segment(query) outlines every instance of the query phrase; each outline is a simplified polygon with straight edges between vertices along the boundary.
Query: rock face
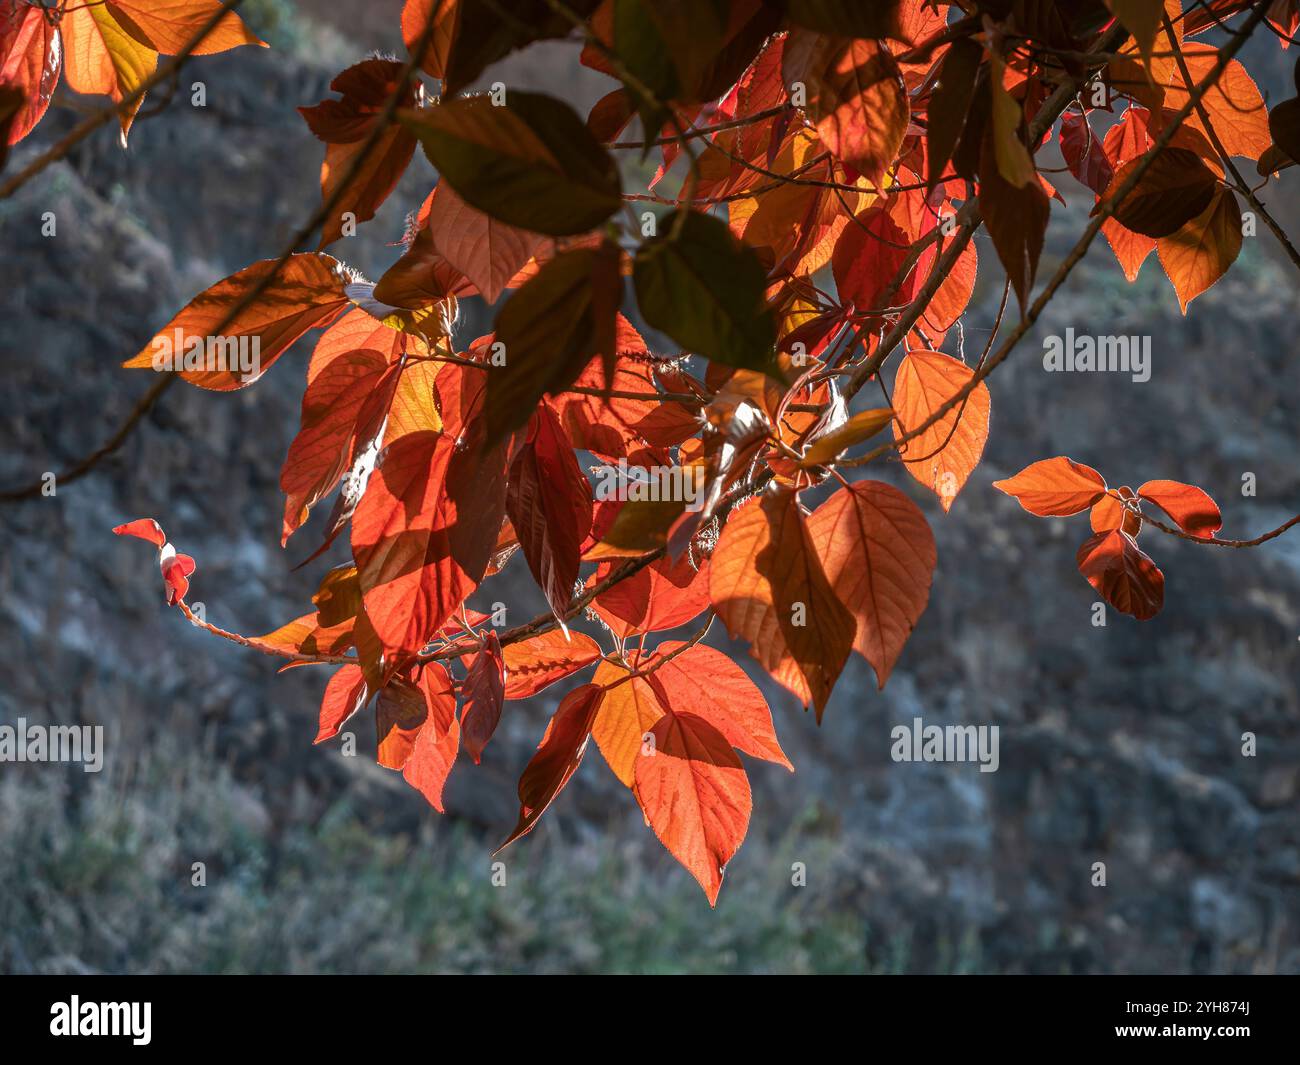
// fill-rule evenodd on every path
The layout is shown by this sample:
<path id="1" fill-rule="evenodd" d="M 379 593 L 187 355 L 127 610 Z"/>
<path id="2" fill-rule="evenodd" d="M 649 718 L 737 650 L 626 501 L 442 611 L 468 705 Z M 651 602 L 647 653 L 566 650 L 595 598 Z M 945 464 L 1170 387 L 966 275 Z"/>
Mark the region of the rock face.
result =
<path id="1" fill-rule="evenodd" d="M 96 778 L 69 767 L 0 765 L 0 865 L 0 966 L 14 970 L 245 968 L 843 968 L 1057 972 L 1300 970 L 1300 534 L 1248 552 L 1196 547 L 1147 530 L 1142 542 L 1167 574 L 1165 612 L 1143 625 L 1109 611 L 1101 628 L 1073 559 L 1087 520 L 1034 519 L 989 486 L 1033 460 L 1065 453 L 1125 485 L 1160 476 L 1200 483 L 1223 505 L 1226 536 L 1252 536 L 1300 509 L 1300 361 L 1292 324 L 1295 281 L 1276 261 L 1262 227 L 1235 270 L 1182 318 L 1153 256 L 1133 287 L 1098 245 L 1023 347 L 992 378 L 992 436 L 985 459 L 947 516 L 924 498 L 940 549 L 933 598 L 885 693 L 855 660 L 818 728 L 767 681 L 781 738 L 798 773 L 753 764 L 755 818 L 714 913 L 661 850 L 595 752 L 543 829 L 505 855 L 521 884 L 505 896 L 489 885 L 489 853 L 515 820 L 514 780 L 540 735 L 549 706 L 511 705 L 482 767 L 458 767 L 443 820 L 398 778 L 366 762 L 374 727 L 358 726 L 358 758 L 310 746 L 324 673 L 304 668 L 277 677 L 273 661 L 208 638 L 165 609 L 149 550 L 108 533 L 120 521 L 151 514 L 199 564 L 192 595 L 223 628 L 259 634 L 302 612 L 326 562 L 292 573 L 319 535 L 319 517 L 281 553 L 278 469 L 296 428 L 308 340 L 246 392 L 215 396 L 178 385 L 97 473 L 46 498 L 1 507 L 0 638 L 8 652 L 0 718 L 105 726 L 106 770 Z M 118 367 L 199 288 L 279 249 L 316 202 L 320 152 L 291 108 L 320 99 L 338 66 L 238 52 L 202 61 L 211 106 L 196 110 L 181 97 L 135 130 L 128 152 L 98 137 L 0 207 L 0 352 L 6 385 L 0 479 L 7 486 L 65 466 L 105 439 L 153 379 Z M 1152 378 L 1043 371 L 1043 338 L 1065 331 L 1152 337 Z M 929 724 L 998 725 L 1001 767 L 892 761 L 890 729 L 919 717 Z M 379 218 L 331 250 L 376 277 L 433 176 L 419 159 Z M 488 598 L 509 601 L 514 623 L 542 606 L 518 562 Z M 315 911 L 356 921 L 346 952 L 310 946 Z M 1082 226 L 1088 205 L 1072 184 L 1054 253 Z M 649 924 L 676 951 L 660 958 L 627 928 Z M 878 473 L 920 500 L 922 493 L 895 462 Z M 987 339 L 988 310 L 964 338 L 968 357 Z M 564 915 L 548 910 L 539 885 L 563 885 Z M 40 140 L 48 144 L 73 118 L 53 110 Z M 211 893 L 190 889 L 193 862 L 206 862 Z M 469 308 L 463 335 L 479 335 L 487 315 Z M 981 242 L 991 306 L 995 257 Z M 807 887 L 790 887 L 794 864 L 803 862 Z M 55 215 L 56 236 L 40 232 L 45 211 Z M 521 927 L 554 925 L 554 940 Z"/>

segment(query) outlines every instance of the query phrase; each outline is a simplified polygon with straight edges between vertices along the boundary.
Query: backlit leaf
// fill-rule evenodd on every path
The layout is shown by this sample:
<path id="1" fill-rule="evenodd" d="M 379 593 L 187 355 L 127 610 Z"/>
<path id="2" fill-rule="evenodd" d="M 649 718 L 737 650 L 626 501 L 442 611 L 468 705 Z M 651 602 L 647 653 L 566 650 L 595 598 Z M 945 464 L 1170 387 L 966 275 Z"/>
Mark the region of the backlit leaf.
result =
<path id="1" fill-rule="evenodd" d="M 923 485 L 938 495 L 946 512 L 979 461 L 988 435 L 990 398 L 987 387 L 981 381 L 963 403 L 949 411 L 933 425 L 908 442 L 902 457 L 907 471 Z M 973 377 L 974 371 L 959 360 L 945 354 L 917 349 L 910 352 L 899 366 L 893 391 L 895 439 L 918 428 L 942 406 L 956 395 Z"/>
<path id="2" fill-rule="evenodd" d="M 1105 481 L 1097 471 L 1063 456 L 1034 462 L 1011 478 L 993 482 L 993 487 L 1017 499 L 1025 510 L 1038 516 L 1066 516 L 1075 514 L 1089 508 L 1103 496 L 1106 490 Z"/>
<path id="3" fill-rule="evenodd" d="M 840 489 L 813 512 L 808 521 L 809 534 L 832 589 L 853 615 L 856 625 L 853 648 L 871 664 L 882 689 L 927 603 L 937 558 L 934 540 L 923 514 L 902 492 L 884 483 L 864 480 Z"/>

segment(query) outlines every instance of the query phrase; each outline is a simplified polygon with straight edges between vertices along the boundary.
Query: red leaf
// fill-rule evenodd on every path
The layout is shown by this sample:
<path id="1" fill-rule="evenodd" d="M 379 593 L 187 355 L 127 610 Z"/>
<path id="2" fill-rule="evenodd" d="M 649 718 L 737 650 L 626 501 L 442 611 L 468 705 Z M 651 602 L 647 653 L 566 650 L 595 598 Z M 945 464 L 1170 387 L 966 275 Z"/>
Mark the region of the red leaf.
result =
<path id="1" fill-rule="evenodd" d="M 1163 605 L 1164 583 L 1163 573 L 1139 547 L 1133 537 L 1119 529 L 1095 534 L 1080 547 L 1076 559 L 1080 572 L 1107 602 L 1123 613 L 1145 621 L 1156 615 Z"/>
<path id="2" fill-rule="evenodd" d="M 592 497 L 590 484 L 579 467 L 573 451 L 554 413 L 544 403 L 533 417 L 526 442 L 511 465 L 506 502 L 507 511 L 532 574 L 543 591 L 556 617 L 564 622 L 578 576 L 581 546 L 590 531 L 592 518 Z"/>
<path id="3" fill-rule="evenodd" d="M 518 788 L 520 811 L 517 823 L 510 835 L 499 847 L 499 851 L 532 830 L 542 815 L 576 771 L 584 755 L 603 692 L 597 684 L 587 684 L 567 694 L 549 723 L 536 752 L 521 775 Z"/>
<path id="4" fill-rule="evenodd" d="M 857 311 L 880 311 L 882 298 L 909 256 L 911 241 L 882 207 L 870 207 L 850 222 L 836 243 L 832 257 L 832 270 L 840 300 L 852 303 Z"/>
<path id="5" fill-rule="evenodd" d="M 37 5 L 23 6 L 8 2 L 0 12 L 0 85 L 13 86 L 20 90 L 24 102 L 11 122 L 6 143 L 12 145 L 25 137 L 44 116 L 58 81 L 62 63 L 62 50 L 57 23 L 47 20 L 44 11 Z"/>
<path id="6" fill-rule="evenodd" d="M 493 735 L 499 722 L 504 698 L 504 665 L 499 638 L 494 630 L 489 630 L 484 648 L 470 662 L 464 686 L 465 703 L 461 714 L 466 748 L 476 764 L 480 763 L 482 751 Z"/>
<path id="7" fill-rule="evenodd" d="M 368 701 L 370 693 L 361 669 L 355 665 L 344 665 L 332 675 L 327 685 L 320 708 L 318 733 L 313 743 L 318 744 L 337 735 L 343 724 Z"/>
<path id="8" fill-rule="evenodd" d="M 1033 463 L 1011 478 L 993 482 L 993 487 L 1015 498 L 1027 512 L 1040 516 L 1067 516 L 1082 512 L 1102 498 L 1106 491 L 1106 482 L 1096 470 L 1062 456 Z"/>
<path id="9" fill-rule="evenodd" d="M 1169 480 L 1151 480 L 1140 486 L 1137 494 L 1164 510 L 1185 533 L 1203 537 L 1214 537 L 1222 527 L 1222 517 L 1218 506 L 1208 494 L 1196 486 Z"/>
<path id="10" fill-rule="evenodd" d="M 451 679 L 446 669 L 438 663 L 427 663 L 419 675 L 418 686 L 428 706 L 428 718 L 417 736 L 402 770 L 405 781 L 421 792 L 429 803 L 440 813 L 444 812 L 443 789 L 459 749 L 461 726 L 455 716 L 456 703 Z"/>
<path id="11" fill-rule="evenodd" d="M 1083 184 L 1100 196 L 1109 184 L 1113 173 L 1110 161 L 1105 154 L 1101 140 L 1093 133 L 1087 117 L 1070 110 L 1063 116 L 1059 137 L 1062 154 L 1072 174 Z"/>
<path id="12" fill-rule="evenodd" d="M 144 539 L 160 549 L 167 543 L 166 537 L 160 525 L 156 520 L 149 518 L 135 520 L 115 527 L 112 531 L 118 535 L 126 535 Z"/>
<path id="13" fill-rule="evenodd" d="M 195 560 L 189 555 L 178 553 L 174 547 L 166 538 L 161 526 L 153 519 L 137 519 L 114 528 L 113 532 L 118 535 L 125 535 L 143 539 L 157 547 L 160 569 L 165 589 L 166 601 L 169 606 L 182 602 L 189 589 L 188 577 L 196 570 Z"/>
<path id="14" fill-rule="evenodd" d="M 675 563 L 667 558 L 658 560 L 617 583 L 597 597 L 591 605 L 616 635 L 623 639 L 633 634 L 674 628 L 692 620 L 709 606 L 708 561 L 704 561 L 697 570 L 686 555 Z M 615 563 L 603 563 L 592 577 L 594 582 L 608 577 Z"/>

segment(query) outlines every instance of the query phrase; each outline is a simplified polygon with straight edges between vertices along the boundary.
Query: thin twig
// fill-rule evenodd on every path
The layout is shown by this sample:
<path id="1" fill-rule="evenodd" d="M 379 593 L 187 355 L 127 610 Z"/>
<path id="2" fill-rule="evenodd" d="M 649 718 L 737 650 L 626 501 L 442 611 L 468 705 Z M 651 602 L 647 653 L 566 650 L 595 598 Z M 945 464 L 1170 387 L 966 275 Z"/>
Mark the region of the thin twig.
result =
<path id="1" fill-rule="evenodd" d="M 425 30 L 412 52 L 411 58 L 402 69 L 393 93 L 337 186 L 293 237 L 268 270 L 248 292 L 238 300 L 212 331 L 211 335 L 219 336 L 267 290 L 296 251 L 334 212 L 383 136 L 433 37 L 434 21 L 431 15 Z M 55 477 L 55 483 L 60 486 L 76 480 L 88 473 L 104 458 L 117 450 L 157 401 L 181 375 L 173 372 L 165 375 L 142 396 L 118 430 L 101 446 Z M 46 479 L 41 478 L 25 486 L 0 493 L 0 502 L 12 502 L 42 495 Z"/>

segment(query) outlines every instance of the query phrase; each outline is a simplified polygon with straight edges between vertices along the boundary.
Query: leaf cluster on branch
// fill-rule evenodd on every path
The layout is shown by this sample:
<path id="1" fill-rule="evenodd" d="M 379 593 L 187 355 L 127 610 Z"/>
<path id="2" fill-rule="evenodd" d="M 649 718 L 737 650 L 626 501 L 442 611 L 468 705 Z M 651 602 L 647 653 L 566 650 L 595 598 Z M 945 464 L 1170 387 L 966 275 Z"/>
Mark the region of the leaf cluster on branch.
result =
<path id="1" fill-rule="evenodd" d="M 218 630 L 184 603 L 194 560 L 176 553 L 151 518 L 116 528 L 158 546 L 168 600 L 207 631 L 294 663 L 335 665 L 321 704 L 318 743 L 373 706 L 380 764 L 398 771 L 437 808 L 461 749 L 479 763 L 510 703 L 572 681 L 519 782 L 520 817 L 506 844 L 531 831 L 595 743 L 658 837 L 714 900 L 752 812 L 743 754 L 789 768 L 762 692 L 733 661 L 703 642 L 715 619 L 818 719 L 854 651 L 885 685 L 928 601 L 937 552 L 926 517 L 898 487 L 844 474 L 891 453 L 947 513 L 979 463 L 991 425 L 989 375 L 1011 352 L 1100 232 L 1130 281 L 1154 250 L 1184 312 L 1238 257 L 1245 199 L 1300 261 L 1232 160 L 1249 159 L 1264 176 L 1293 164 L 1299 151 L 1294 99 L 1268 110 L 1236 52 L 1261 24 L 1286 38 L 1297 28 L 1295 4 L 1072 0 L 1051 4 L 894 0 L 407 0 L 399 26 L 408 59 L 367 58 L 336 75 L 331 97 L 299 111 L 323 147 L 319 248 L 253 264 L 199 294 L 124 364 L 221 392 L 249 387 L 307 331 L 322 330 L 307 368 L 300 427 L 282 468 L 284 543 L 333 495 L 320 553 L 346 535 L 352 560 L 325 573 L 310 611 L 263 637 Z M 201 54 L 258 41 L 216 0 L 39 5 L 2 0 L 0 70 L 11 144 L 40 122 L 62 62 L 72 88 L 127 100 L 161 53 Z M 1059 456 L 997 484 L 1038 516 L 1090 512 L 1093 534 L 1079 550 L 1079 571 L 1114 609 L 1146 620 L 1163 604 L 1164 577 L 1137 541 L 1146 525 L 1196 541 L 1243 547 L 1256 541 L 1219 541 L 1219 509 L 1201 489 L 1166 479 L 1112 490 L 1095 470 Z M 611 90 L 583 117 L 555 91 L 469 90 L 495 62 L 542 39 L 581 40 L 580 63 L 611 77 Z M 387 270 L 372 284 L 331 254 L 389 198 L 420 148 L 439 175 Z M 548 613 L 509 629 L 467 603 L 518 552 L 546 599 Z M 1096 206 L 1080 241 L 1034 299 L 1052 203 L 1071 195 Z M 978 360 L 952 353 L 980 270 L 1006 284 L 994 334 Z M 488 336 L 458 336 L 458 302 L 476 296 L 500 306 Z M 212 338 L 255 342 L 256 365 L 213 363 Z M 647 188 L 629 190 L 620 152 L 659 162 Z M 1066 164 L 1068 190 L 1039 160 L 1053 138 Z M 971 235 L 986 226 L 997 262 L 980 262 Z M 634 319 L 671 341 L 672 351 L 652 351 Z M 868 382 L 882 388 L 885 406 L 858 403 Z M 655 636 L 687 624 L 699 630 L 685 642 Z M 569 626 L 580 617 L 599 623 L 600 640 Z M 601 475 L 617 468 L 620 492 L 600 492 Z M 1009 307 L 1020 317 L 996 346 Z"/>

